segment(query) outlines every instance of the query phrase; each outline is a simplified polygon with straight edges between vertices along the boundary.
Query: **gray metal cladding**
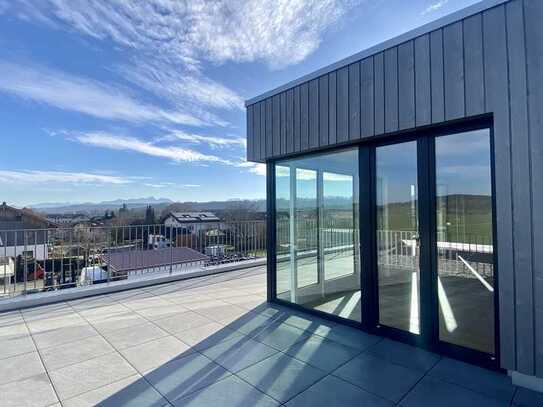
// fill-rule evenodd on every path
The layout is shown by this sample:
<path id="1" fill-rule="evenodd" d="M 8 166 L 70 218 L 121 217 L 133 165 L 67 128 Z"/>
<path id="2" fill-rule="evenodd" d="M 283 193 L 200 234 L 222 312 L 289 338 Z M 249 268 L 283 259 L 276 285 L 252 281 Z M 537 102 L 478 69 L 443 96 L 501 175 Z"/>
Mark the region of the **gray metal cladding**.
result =
<path id="1" fill-rule="evenodd" d="M 500 361 L 503 368 L 543 377 L 543 109 L 543 0 L 489 1 L 490 7 L 451 21 L 386 48 L 376 48 L 375 53 L 336 67 L 306 81 L 279 91 L 280 106 L 278 117 L 272 106 L 273 95 L 250 104 L 247 109 L 248 155 L 250 160 L 261 162 L 293 153 L 314 151 L 336 145 L 345 145 L 367 139 L 485 114 L 490 114 L 493 121 L 499 298 Z M 278 134 L 281 139 L 277 149 L 273 140 Z M 273 125 L 285 130 L 273 131 Z"/>

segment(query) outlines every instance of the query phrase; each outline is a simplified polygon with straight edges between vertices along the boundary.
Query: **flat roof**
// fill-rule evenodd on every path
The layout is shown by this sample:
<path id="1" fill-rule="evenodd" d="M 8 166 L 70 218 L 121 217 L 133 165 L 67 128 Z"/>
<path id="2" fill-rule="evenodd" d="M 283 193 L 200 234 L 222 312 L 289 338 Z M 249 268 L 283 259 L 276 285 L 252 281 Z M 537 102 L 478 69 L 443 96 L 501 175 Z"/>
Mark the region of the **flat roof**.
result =
<path id="1" fill-rule="evenodd" d="M 509 2 L 511 0 L 485 0 L 450 14 L 381 43 L 315 71 L 250 99 L 246 100 L 245 105 L 246 107 L 256 103 L 301 84 L 329 73 L 383 51 L 414 39 L 418 37 L 446 26 L 493 7 Z"/>
<path id="2" fill-rule="evenodd" d="M 170 264 L 175 265 L 209 260 L 208 256 L 204 255 L 197 251 L 186 247 L 177 247 L 175 248 L 167 248 L 155 250 L 132 250 L 104 255 L 105 262 L 116 272 L 124 272 L 149 268 L 169 266 Z"/>

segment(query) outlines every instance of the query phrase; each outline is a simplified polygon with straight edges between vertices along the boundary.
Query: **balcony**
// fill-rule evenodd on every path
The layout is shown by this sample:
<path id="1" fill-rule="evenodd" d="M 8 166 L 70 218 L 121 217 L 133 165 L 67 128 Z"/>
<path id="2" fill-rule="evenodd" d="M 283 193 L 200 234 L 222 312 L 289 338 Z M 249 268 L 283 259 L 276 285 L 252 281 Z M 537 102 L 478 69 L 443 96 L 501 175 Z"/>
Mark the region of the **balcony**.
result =
<path id="1" fill-rule="evenodd" d="M 15 311 L 0 315 L 0 390 L 4 406 L 276 406 L 280 405 L 297 406 L 510 406 L 541 405 L 541 396 L 513 386 L 506 375 L 462 363 L 305 314 L 265 302 L 266 278 L 264 267 L 253 267 L 234 271 Z"/>

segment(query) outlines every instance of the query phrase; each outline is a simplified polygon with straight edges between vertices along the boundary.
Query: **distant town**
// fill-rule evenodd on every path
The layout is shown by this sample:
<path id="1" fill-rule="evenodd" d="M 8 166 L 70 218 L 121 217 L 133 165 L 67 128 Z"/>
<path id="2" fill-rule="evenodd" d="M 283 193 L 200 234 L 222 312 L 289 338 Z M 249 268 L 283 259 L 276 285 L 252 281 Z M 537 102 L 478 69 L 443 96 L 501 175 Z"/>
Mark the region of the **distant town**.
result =
<path id="1" fill-rule="evenodd" d="M 202 202 L 176 202 L 166 199 L 150 198 L 119 200 L 95 203 L 80 203 L 76 204 L 62 203 L 46 203 L 33 205 L 20 209 L 32 212 L 44 218 L 49 222 L 60 227 L 95 226 L 119 226 L 161 224 L 174 212 L 194 212 L 197 219 L 197 212 L 212 212 L 218 222 L 219 220 L 230 221 L 261 220 L 265 218 L 266 205 L 265 200 L 237 200 Z"/>

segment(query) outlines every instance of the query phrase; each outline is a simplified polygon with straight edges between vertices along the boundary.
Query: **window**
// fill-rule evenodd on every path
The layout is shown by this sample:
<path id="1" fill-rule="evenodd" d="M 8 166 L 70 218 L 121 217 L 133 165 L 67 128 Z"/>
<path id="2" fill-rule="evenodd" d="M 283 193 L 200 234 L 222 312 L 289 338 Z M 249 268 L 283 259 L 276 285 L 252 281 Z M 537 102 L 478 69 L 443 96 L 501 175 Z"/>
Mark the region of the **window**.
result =
<path id="1" fill-rule="evenodd" d="M 361 321 L 360 286 L 358 204 L 358 149 L 350 149 L 330 154 L 323 154 L 301 159 L 277 162 L 275 169 L 276 189 L 276 292 L 278 298 L 345 318 Z"/>

